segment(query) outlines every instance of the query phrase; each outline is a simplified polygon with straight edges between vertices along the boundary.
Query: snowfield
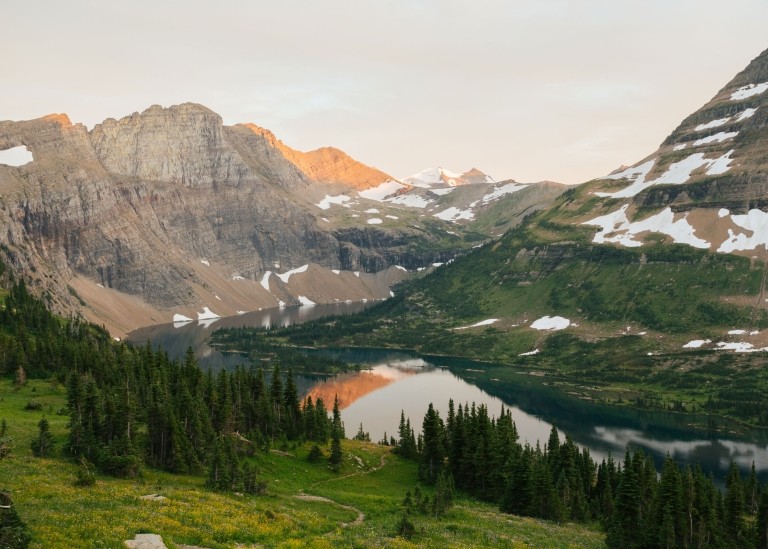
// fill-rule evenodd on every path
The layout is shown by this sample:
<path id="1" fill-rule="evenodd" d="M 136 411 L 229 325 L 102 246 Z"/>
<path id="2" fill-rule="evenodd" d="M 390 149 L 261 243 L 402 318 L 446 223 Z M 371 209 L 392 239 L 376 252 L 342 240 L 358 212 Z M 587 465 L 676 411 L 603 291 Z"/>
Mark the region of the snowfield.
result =
<path id="1" fill-rule="evenodd" d="M 281 279 L 284 283 L 288 283 L 291 276 L 295 274 L 306 272 L 308 268 L 308 264 L 302 266 L 295 269 L 290 270 L 282 274 L 276 274 L 277 277 Z"/>
<path id="2" fill-rule="evenodd" d="M 669 207 L 657 214 L 643 220 L 630 223 L 625 213 L 629 205 L 625 205 L 615 212 L 581 223 L 585 225 L 592 225 L 602 227 L 593 239 L 593 243 L 615 243 L 628 247 L 641 247 L 643 242 L 635 240 L 636 236 L 643 232 L 655 232 L 670 236 L 675 243 L 687 244 L 696 248 L 707 249 L 711 247 L 710 243 L 695 236 L 693 227 L 687 222 L 687 213 L 680 219 L 674 221 L 675 215 Z M 613 236 L 607 236 L 613 233 L 620 233 Z"/>
<path id="3" fill-rule="evenodd" d="M 540 352 L 538 348 L 532 351 L 519 354 L 518 356 L 532 356 L 537 354 Z"/>
<path id="4" fill-rule="evenodd" d="M 18 146 L 12 148 L 0 151 L 0 163 L 8 166 L 17 167 L 25 165 L 33 161 L 33 155 L 26 146 Z"/>
<path id="5" fill-rule="evenodd" d="M 683 344 L 683 348 L 699 348 L 706 344 L 712 343 L 711 342 L 711 340 L 707 339 L 709 340 L 694 340 L 689 342 L 684 345 Z"/>
<path id="6" fill-rule="evenodd" d="M 696 153 L 678 162 L 671 164 L 665 173 L 655 180 L 645 181 L 655 163 L 654 159 L 643 164 L 603 178 L 606 179 L 630 179 L 634 183 L 619 191 L 611 193 L 603 192 L 594 192 L 596 196 L 606 198 L 630 198 L 635 196 L 645 189 L 658 184 L 684 184 L 689 180 L 693 171 L 706 166 L 708 168 L 707 175 L 719 175 L 725 173 L 730 167 L 731 160 L 730 156 L 735 151 L 732 150 L 722 156 L 715 159 L 705 159 L 705 153 Z"/>
<path id="7" fill-rule="evenodd" d="M 730 119 L 730 117 L 714 120 L 708 123 L 696 126 L 695 131 L 701 131 L 714 128 L 719 127 L 726 124 Z"/>
<path id="8" fill-rule="evenodd" d="M 269 283 L 269 279 L 272 273 L 271 271 L 266 271 L 268 272 L 265 272 L 260 282 L 261 286 L 267 291 L 270 291 Z"/>
<path id="9" fill-rule="evenodd" d="M 320 202 L 315 205 L 321 209 L 326 210 L 330 209 L 332 204 L 341 205 L 350 200 L 350 196 L 342 195 L 333 196 L 327 195 Z"/>
<path id="10" fill-rule="evenodd" d="M 726 140 L 731 139 L 738 135 L 739 132 L 719 132 L 719 133 L 703 138 L 699 139 L 694 142 L 693 146 L 698 146 L 715 142 L 722 142 Z"/>
<path id="11" fill-rule="evenodd" d="M 209 320 L 221 318 L 219 315 L 212 311 L 207 307 L 203 307 L 203 312 L 198 314 L 198 320 Z"/>
<path id="12" fill-rule="evenodd" d="M 768 250 L 768 213 L 762 211 L 757 209 L 752 209 L 747 214 L 739 215 L 730 215 L 730 218 L 733 223 L 746 231 L 737 233 L 730 229 L 728 230 L 729 236 L 727 240 L 721 244 L 717 251 L 719 252 L 728 253 L 736 251 L 753 250 L 762 245 Z"/>
<path id="13" fill-rule="evenodd" d="M 173 322 L 176 323 L 182 323 L 191 322 L 193 319 L 190 318 L 181 314 L 176 313 L 173 317 Z"/>
<path id="14" fill-rule="evenodd" d="M 460 327 L 453 328 L 453 330 L 463 330 L 478 327 L 490 325 L 496 323 L 500 319 L 491 318 L 493 319 L 487 319 L 468 326 Z"/>
<path id="15" fill-rule="evenodd" d="M 753 116 L 757 110 L 757 108 L 749 108 L 747 109 L 746 109 L 738 116 L 737 121 L 742 121 L 749 118 Z"/>
<path id="16" fill-rule="evenodd" d="M 537 330 L 549 330 L 553 331 L 562 330 L 571 325 L 571 321 L 563 317 L 557 316 L 552 317 L 548 316 L 544 316 L 531 323 L 530 327 Z"/>
<path id="17" fill-rule="evenodd" d="M 462 219 L 466 220 L 470 220 L 474 218 L 474 213 L 470 210 L 463 210 L 456 207 L 451 207 L 447 209 L 434 215 L 436 217 L 445 221 L 449 221 L 454 222 Z"/>
<path id="18" fill-rule="evenodd" d="M 509 183 L 496 188 L 492 191 L 484 196 L 481 200 L 482 204 L 487 204 L 500 198 L 506 195 L 512 194 L 527 187 L 527 185 L 514 183 Z M 469 207 L 473 207 L 479 202 L 473 202 Z"/>
<path id="19" fill-rule="evenodd" d="M 408 187 L 394 180 L 390 180 L 381 184 L 377 187 L 357 192 L 360 197 L 381 202 L 388 196 Z"/>
<path id="20" fill-rule="evenodd" d="M 317 304 L 308 298 L 304 296 L 298 295 L 298 299 L 302 306 L 313 306 Z"/>
<path id="21" fill-rule="evenodd" d="M 740 88 L 735 92 L 731 96 L 731 100 L 741 100 L 746 99 L 753 96 L 761 94 L 768 90 L 768 82 L 764 83 L 756 84 L 751 84 L 744 86 Z"/>

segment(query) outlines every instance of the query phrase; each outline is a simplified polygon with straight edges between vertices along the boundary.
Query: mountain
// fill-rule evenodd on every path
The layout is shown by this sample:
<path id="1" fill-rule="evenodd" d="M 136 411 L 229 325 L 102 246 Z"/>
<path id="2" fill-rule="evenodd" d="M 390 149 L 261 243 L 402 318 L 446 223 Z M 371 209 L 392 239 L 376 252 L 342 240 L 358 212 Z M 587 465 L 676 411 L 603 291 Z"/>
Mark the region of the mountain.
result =
<path id="1" fill-rule="evenodd" d="M 520 371 L 548 378 L 550 384 L 585 402 L 601 402 L 645 410 L 700 413 L 679 415 L 679 423 L 711 432 L 745 433 L 749 425 L 766 426 L 768 327 L 768 154 L 768 50 L 714 96 L 704 107 L 685 119 L 654 153 L 632 166 L 565 191 L 555 201 L 503 235 L 423 277 L 405 282 L 396 297 L 337 327 L 326 323 L 323 342 L 336 345 L 392 346 L 432 354 L 474 358 L 512 366 Z M 317 343 L 317 328 L 311 341 L 299 332 L 290 336 L 295 344 Z M 506 368 L 487 369 L 492 381 L 505 377 Z"/>
<path id="2" fill-rule="evenodd" d="M 602 202 L 601 215 L 592 219 L 585 217 L 580 222 L 598 228 L 593 240 L 597 242 L 612 242 L 624 246 L 638 246 L 648 238 L 659 238 L 717 252 L 755 254 L 766 259 L 768 212 L 768 140 L 765 135 L 768 119 L 768 53 L 763 53 L 721 90 L 707 104 L 684 120 L 653 154 L 634 165 L 588 185 L 588 192 L 607 201 Z"/>
<path id="3" fill-rule="evenodd" d="M 0 122 L 0 150 L 12 155 L 0 168 L 0 218 L 6 230 L 0 235 L 0 256 L 61 314 L 81 313 L 120 336 L 136 327 L 184 318 L 224 316 L 267 307 L 390 297 L 390 286 L 419 269 L 448 260 L 493 235 L 464 223 L 454 223 L 407 203 L 378 201 L 364 195 L 388 185 L 401 185 L 385 173 L 362 164 L 337 149 L 325 148 L 305 153 L 289 148 L 268 131 L 252 124 L 224 125 L 219 115 L 201 105 L 191 103 L 164 108 L 156 105 L 118 120 L 109 118 L 89 131 L 64 115 L 51 115 L 36 120 Z M 520 212 L 540 207 L 529 200 L 503 217 L 512 226 L 521 220 Z M 530 194 L 544 206 L 550 203 L 563 189 L 549 188 Z"/>

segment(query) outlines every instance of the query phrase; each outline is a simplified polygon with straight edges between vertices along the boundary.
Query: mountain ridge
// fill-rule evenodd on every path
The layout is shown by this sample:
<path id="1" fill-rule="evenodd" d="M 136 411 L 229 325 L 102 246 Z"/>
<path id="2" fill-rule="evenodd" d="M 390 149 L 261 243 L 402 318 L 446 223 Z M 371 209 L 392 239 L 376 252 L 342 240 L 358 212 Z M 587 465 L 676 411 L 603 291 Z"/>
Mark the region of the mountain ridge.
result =
<path id="1" fill-rule="evenodd" d="M 66 115 L 49 115 L 32 121 L 0 121 L 0 150 L 26 146 L 34 161 L 18 166 L 0 165 L 0 217 L 7 229 L 0 237 L 0 253 L 16 273 L 28 276 L 31 288 L 49 296 L 50 303 L 60 314 L 80 313 L 120 334 L 139 326 L 171 320 L 175 314 L 195 318 L 205 306 L 222 316 L 271 306 L 388 298 L 391 285 L 403 277 L 401 268 L 411 272 L 447 261 L 491 235 L 471 228 L 471 220 L 444 219 L 426 210 L 427 200 L 406 196 L 412 189 L 401 189 L 405 202 L 383 202 L 363 197 L 392 179 L 331 147 L 303 154 L 284 145 L 268 130 L 246 125 L 225 126 L 220 116 L 205 106 L 188 103 L 165 108 L 158 105 L 119 119 L 108 119 L 89 130 L 81 124 L 73 124 Z M 523 211 L 549 204 L 562 190 L 555 185 L 535 189 L 517 189 L 516 207 L 500 215 L 504 223 L 519 223 Z M 268 290 L 258 283 L 267 271 L 283 272 L 305 266 L 308 270 Z M 450 208 L 459 198 L 431 196 Z M 482 202 L 472 217 L 488 208 Z"/>

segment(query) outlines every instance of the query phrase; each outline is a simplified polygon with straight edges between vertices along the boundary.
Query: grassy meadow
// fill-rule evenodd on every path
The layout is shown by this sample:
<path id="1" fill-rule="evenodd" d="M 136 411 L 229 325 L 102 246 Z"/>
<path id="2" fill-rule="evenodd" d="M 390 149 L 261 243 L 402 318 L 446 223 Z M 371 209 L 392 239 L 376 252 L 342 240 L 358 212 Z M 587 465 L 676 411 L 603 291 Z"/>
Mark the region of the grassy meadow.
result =
<path id="1" fill-rule="evenodd" d="M 278 448 L 253 458 L 268 489 L 263 496 L 244 496 L 207 490 L 204 476 L 170 474 L 145 468 L 138 479 L 122 479 L 100 476 L 92 487 L 75 486 L 77 465 L 63 455 L 68 417 L 56 413 L 66 407 L 65 387 L 48 381 L 32 380 L 19 389 L 8 379 L 0 381 L 0 418 L 5 418 L 14 449 L 0 464 L 0 488 L 10 492 L 18 512 L 33 534 L 32 548 L 117 548 L 138 533 L 159 533 L 169 548 L 190 545 L 214 549 L 244 547 L 602 547 L 604 535 L 599 529 L 569 524 L 561 525 L 502 514 L 495 507 L 459 497 L 454 507 L 441 519 L 414 515 L 416 534 L 410 541 L 394 536 L 404 494 L 416 486 L 416 465 L 393 455 L 388 447 L 357 441 L 344 441 L 344 462 L 340 473 L 331 472 L 325 461 L 315 464 L 308 462 L 309 445 L 302 444 Z M 48 458 L 33 458 L 30 446 L 42 417 L 47 418 L 56 440 L 55 456 Z M 156 494 L 167 498 L 161 501 L 141 500 L 141 496 Z M 25 410 L 30 401 L 40 402 L 41 410 Z M 300 494 L 319 496 L 328 500 L 299 499 Z"/>

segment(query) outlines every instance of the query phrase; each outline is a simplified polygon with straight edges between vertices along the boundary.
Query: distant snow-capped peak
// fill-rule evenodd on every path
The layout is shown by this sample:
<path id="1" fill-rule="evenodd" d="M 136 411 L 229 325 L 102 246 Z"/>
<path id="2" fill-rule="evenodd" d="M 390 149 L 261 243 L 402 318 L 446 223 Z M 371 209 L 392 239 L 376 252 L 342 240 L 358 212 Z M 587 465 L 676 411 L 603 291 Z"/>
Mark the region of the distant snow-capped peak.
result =
<path id="1" fill-rule="evenodd" d="M 440 167 L 426 169 L 418 173 L 401 179 L 406 183 L 412 186 L 424 188 L 430 188 L 438 186 L 458 186 L 477 183 L 494 183 L 495 181 L 489 176 L 474 168 L 462 175 Z"/>

